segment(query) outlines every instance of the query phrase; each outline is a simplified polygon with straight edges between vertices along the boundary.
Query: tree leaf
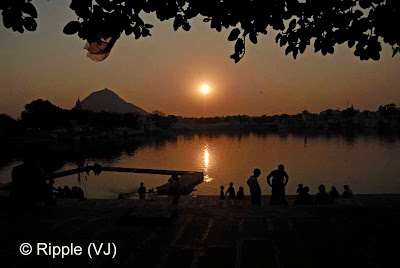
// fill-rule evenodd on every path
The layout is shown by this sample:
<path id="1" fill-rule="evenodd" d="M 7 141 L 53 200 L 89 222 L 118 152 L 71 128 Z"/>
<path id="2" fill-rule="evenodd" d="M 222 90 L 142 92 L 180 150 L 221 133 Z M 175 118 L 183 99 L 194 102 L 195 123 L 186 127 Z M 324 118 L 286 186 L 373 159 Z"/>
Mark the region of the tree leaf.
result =
<path id="1" fill-rule="evenodd" d="M 359 18 L 359 17 L 363 16 L 363 12 L 360 10 L 356 10 L 354 13 L 355 17 Z"/>
<path id="2" fill-rule="evenodd" d="M 238 28 L 234 28 L 229 35 L 228 38 L 229 41 L 233 41 L 237 40 L 238 37 L 240 33 L 240 30 Z"/>
<path id="3" fill-rule="evenodd" d="M 221 21 L 218 20 L 214 18 L 211 22 L 211 28 L 215 28 L 219 33 L 222 29 Z"/>
<path id="4" fill-rule="evenodd" d="M 278 43 L 280 38 L 282 37 L 282 34 L 280 33 L 278 33 L 275 39 L 275 42 Z"/>
<path id="5" fill-rule="evenodd" d="M 9 10 L 5 10 L 2 12 L 3 18 L 3 23 L 4 25 L 7 29 L 11 27 L 12 25 L 12 19 L 10 15 L 9 16 L 9 12 L 6 12 Z"/>
<path id="6" fill-rule="evenodd" d="M 240 57 L 239 54 L 235 53 L 233 54 L 229 57 L 235 61 L 235 63 L 236 63 L 240 61 Z"/>
<path id="7" fill-rule="evenodd" d="M 31 17 L 26 17 L 24 20 L 23 24 L 25 29 L 29 31 L 35 31 L 37 27 L 37 24 L 35 20 Z"/>
<path id="8" fill-rule="evenodd" d="M 291 30 L 295 28 L 296 24 L 296 19 L 292 19 L 289 25 L 288 31 L 289 30 Z"/>
<path id="9" fill-rule="evenodd" d="M 287 42 L 287 38 L 284 36 L 283 35 L 280 39 L 280 45 L 281 47 L 285 45 Z"/>
<path id="10" fill-rule="evenodd" d="M 243 39 L 237 39 L 236 43 L 235 44 L 235 53 L 240 55 L 240 53 L 241 55 L 244 48 L 244 43 Z"/>
<path id="11" fill-rule="evenodd" d="M 290 45 L 286 47 L 288 48 L 285 49 L 285 55 L 287 55 L 292 51 L 292 47 Z"/>
<path id="12" fill-rule="evenodd" d="M 304 43 L 300 43 L 299 50 L 300 53 L 303 54 L 306 48 L 306 45 Z"/>
<path id="13" fill-rule="evenodd" d="M 368 0 L 360 0 L 359 3 L 360 7 L 364 9 L 366 9 L 370 7 L 371 5 L 370 1 Z"/>
<path id="14" fill-rule="evenodd" d="M 139 39 L 141 36 L 141 30 L 139 26 L 135 26 L 134 28 L 133 26 L 133 32 L 135 36 L 135 39 Z"/>
<path id="15" fill-rule="evenodd" d="M 76 34 L 79 30 L 81 26 L 80 22 L 76 21 L 72 21 L 70 22 L 64 27 L 63 32 L 68 35 L 71 35 Z"/>
<path id="16" fill-rule="evenodd" d="M 189 31 L 191 28 L 190 24 L 187 22 L 185 23 L 184 23 L 182 27 L 184 31 Z"/>
<path id="17" fill-rule="evenodd" d="M 23 12 L 29 15 L 34 18 L 37 18 L 37 12 L 35 8 L 31 3 L 27 2 L 28 3 L 25 3 L 22 9 Z"/>
<path id="18" fill-rule="evenodd" d="M 133 33 L 133 28 L 132 27 L 128 27 L 126 28 L 125 29 L 125 34 L 128 36 Z"/>
<path id="19" fill-rule="evenodd" d="M 150 31 L 148 29 L 144 28 L 143 30 L 142 28 L 142 33 L 140 34 L 144 37 L 149 36 L 151 36 Z"/>
<path id="20" fill-rule="evenodd" d="M 182 16 L 183 15 L 178 14 L 175 18 L 173 25 L 173 28 L 176 32 L 180 26 L 181 27 L 184 22 L 184 20 Z"/>
<path id="21" fill-rule="evenodd" d="M 298 54 L 298 49 L 296 48 L 294 49 L 293 50 L 293 56 L 295 60 Z"/>
<path id="22" fill-rule="evenodd" d="M 392 57 L 394 57 L 399 51 L 400 47 L 398 47 L 394 49 L 393 52 Z"/>
<path id="23" fill-rule="evenodd" d="M 257 37 L 256 33 L 250 33 L 249 36 L 250 40 L 253 44 L 257 44 Z"/>

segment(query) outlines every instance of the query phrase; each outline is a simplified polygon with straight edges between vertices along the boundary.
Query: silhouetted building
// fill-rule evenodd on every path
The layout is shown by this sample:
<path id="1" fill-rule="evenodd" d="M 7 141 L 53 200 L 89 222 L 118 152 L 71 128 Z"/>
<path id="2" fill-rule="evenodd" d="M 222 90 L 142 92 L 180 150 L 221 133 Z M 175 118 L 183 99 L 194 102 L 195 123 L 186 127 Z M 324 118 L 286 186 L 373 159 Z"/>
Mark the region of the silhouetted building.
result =
<path id="1" fill-rule="evenodd" d="M 309 127 L 318 127 L 321 125 L 320 118 L 318 114 L 313 114 L 306 110 L 305 109 L 302 113 L 302 117 L 304 125 L 306 128 Z"/>
<path id="2" fill-rule="evenodd" d="M 80 99 L 78 98 L 77 102 L 76 103 L 75 109 L 77 110 L 81 110 L 82 107 Z"/>

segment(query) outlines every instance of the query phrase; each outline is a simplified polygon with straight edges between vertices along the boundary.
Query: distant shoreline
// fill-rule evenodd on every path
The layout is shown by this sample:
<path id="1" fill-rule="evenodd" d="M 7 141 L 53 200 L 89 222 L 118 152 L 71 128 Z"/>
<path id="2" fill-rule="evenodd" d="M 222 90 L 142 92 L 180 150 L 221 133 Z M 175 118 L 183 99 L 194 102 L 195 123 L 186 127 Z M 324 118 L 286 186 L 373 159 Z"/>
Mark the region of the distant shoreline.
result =
<path id="1" fill-rule="evenodd" d="M 110 141 L 117 140 L 129 140 L 139 138 L 171 136 L 183 135 L 212 134 L 240 135 L 245 134 L 286 134 L 309 135 L 346 135 L 350 134 L 357 135 L 361 135 L 365 134 L 372 135 L 379 135 L 400 136 L 400 128 L 390 129 L 340 129 L 328 130 L 312 128 L 292 129 L 269 129 L 227 128 L 203 128 L 201 129 L 177 129 L 159 132 L 140 133 L 133 135 L 116 135 L 112 133 L 101 133 L 97 135 L 73 135 L 60 138 L 45 135 L 37 137 L 0 137 L 0 144 L 22 144 L 45 143 L 70 143 L 83 141 L 92 142 Z"/>

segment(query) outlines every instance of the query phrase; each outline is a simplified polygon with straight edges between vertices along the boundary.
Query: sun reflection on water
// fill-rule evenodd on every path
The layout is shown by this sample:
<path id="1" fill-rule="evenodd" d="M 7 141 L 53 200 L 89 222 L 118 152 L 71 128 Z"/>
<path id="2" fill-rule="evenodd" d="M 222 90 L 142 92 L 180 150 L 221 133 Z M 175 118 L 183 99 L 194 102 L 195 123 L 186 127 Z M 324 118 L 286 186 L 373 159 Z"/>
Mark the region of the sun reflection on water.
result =
<path id="1" fill-rule="evenodd" d="M 205 175 L 203 181 L 209 183 L 207 182 L 211 182 L 213 179 L 214 178 L 210 178 L 209 175 Z"/>
<path id="2" fill-rule="evenodd" d="M 210 177 L 209 176 L 207 173 L 209 167 L 210 161 L 210 155 L 208 150 L 208 146 L 206 145 L 205 144 L 204 153 L 204 174 L 205 174 L 204 178 L 204 182 L 210 182 L 214 179 Z"/>
<path id="3" fill-rule="evenodd" d="M 207 147 L 207 145 L 204 150 L 204 162 L 205 170 L 206 172 L 209 166 L 209 153 Z"/>

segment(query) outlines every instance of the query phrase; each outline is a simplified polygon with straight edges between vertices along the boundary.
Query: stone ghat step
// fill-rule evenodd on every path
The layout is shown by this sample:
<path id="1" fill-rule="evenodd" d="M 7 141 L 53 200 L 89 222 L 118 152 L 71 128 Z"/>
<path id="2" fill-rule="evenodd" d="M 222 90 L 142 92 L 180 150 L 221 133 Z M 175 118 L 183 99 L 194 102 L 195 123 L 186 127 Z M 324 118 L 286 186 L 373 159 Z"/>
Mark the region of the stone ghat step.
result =
<path id="1" fill-rule="evenodd" d="M 400 236 L 400 199 L 398 195 L 384 196 L 356 196 L 364 206 L 335 205 L 322 207 L 310 206 L 267 207 L 268 196 L 263 197 L 264 205 L 256 207 L 250 205 L 250 200 L 237 202 L 230 200 L 219 200 L 217 196 L 182 197 L 176 216 L 169 221 L 135 222 L 141 216 L 153 218 L 161 211 L 168 212 L 170 199 L 151 200 L 92 200 L 80 201 L 72 199 L 59 200 L 57 206 L 47 207 L 36 207 L 24 210 L 2 210 L 2 219 L 0 223 L 0 255 L 2 259 L 2 267 L 24 267 L 28 266 L 55 267 L 182 267 L 333 267 L 400 267 L 397 241 Z M 67 245 L 71 243 L 84 247 L 92 242 L 101 243 L 114 242 L 117 247 L 117 256 L 114 260 L 104 256 L 92 259 L 85 256 L 67 257 L 63 259 L 32 256 L 21 256 L 19 250 L 20 244 L 26 242 L 32 243 L 45 242 L 54 245 Z M 119 220 L 128 215 L 133 215 L 133 223 L 125 224 Z M 375 207 L 365 204 L 377 202 L 386 203 L 385 207 Z"/>
<path id="2" fill-rule="evenodd" d="M 146 200 L 130 199 L 91 199 L 83 201 L 79 201 L 78 199 L 57 199 L 57 205 L 60 206 L 98 207 L 120 207 L 143 206 L 169 206 L 172 202 L 168 196 L 148 195 Z M 351 199 L 336 199 L 333 204 L 325 206 L 328 207 L 340 206 L 351 207 L 351 206 L 358 207 L 400 207 L 400 195 L 392 194 L 373 195 L 367 194 L 365 195 L 358 195 Z M 182 195 L 180 199 L 178 207 L 185 208 L 204 208 L 216 206 L 221 207 L 246 207 L 251 206 L 250 197 L 246 195 L 245 200 L 220 200 L 218 196 L 204 196 Z M 296 196 L 290 194 L 287 198 L 290 207 L 316 207 L 314 206 L 294 206 L 293 204 Z M 269 200 L 270 196 L 262 196 L 261 201 L 262 207 L 269 206 Z M 283 206 L 273 206 L 276 207 L 285 207 Z"/>

